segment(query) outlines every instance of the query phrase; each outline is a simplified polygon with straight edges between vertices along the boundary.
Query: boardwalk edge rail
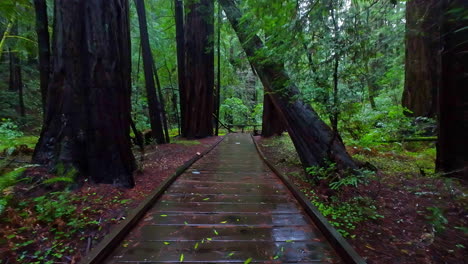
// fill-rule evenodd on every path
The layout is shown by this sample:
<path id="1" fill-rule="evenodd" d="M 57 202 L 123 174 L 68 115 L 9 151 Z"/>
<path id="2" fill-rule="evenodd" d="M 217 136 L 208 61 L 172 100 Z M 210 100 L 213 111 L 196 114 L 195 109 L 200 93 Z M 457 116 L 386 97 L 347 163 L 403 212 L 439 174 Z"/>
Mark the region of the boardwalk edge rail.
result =
<path id="1" fill-rule="evenodd" d="M 329 223 L 323 215 L 319 211 L 294 184 L 289 178 L 284 175 L 265 157 L 253 135 L 250 135 L 261 158 L 268 166 L 283 182 L 288 188 L 303 207 L 307 214 L 311 217 L 313 221 L 319 229 L 325 236 L 336 251 L 345 263 L 365 264 L 366 262 L 338 232 Z"/>
<path id="2" fill-rule="evenodd" d="M 193 164 L 210 152 L 223 141 L 225 137 L 223 137 L 209 148 L 202 153 L 193 157 L 181 166 L 177 168 L 176 172 L 159 185 L 159 187 L 152 192 L 140 205 L 130 212 L 126 219 L 116 227 L 108 234 L 104 238 L 80 263 L 83 264 L 101 264 L 119 244 L 154 204 L 172 183 Z"/>

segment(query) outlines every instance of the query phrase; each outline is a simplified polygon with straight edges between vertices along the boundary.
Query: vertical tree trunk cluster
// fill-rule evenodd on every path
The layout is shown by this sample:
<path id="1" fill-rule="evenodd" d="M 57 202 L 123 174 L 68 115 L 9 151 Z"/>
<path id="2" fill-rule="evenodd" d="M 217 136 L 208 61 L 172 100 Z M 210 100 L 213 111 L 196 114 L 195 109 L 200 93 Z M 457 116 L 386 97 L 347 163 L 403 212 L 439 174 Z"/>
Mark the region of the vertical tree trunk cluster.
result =
<path id="1" fill-rule="evenodd" d="M 61 163 L 67 168 L 78 170 L 81 175 L 88 175 L 92 183 L 108 183 L 129 187 L 134 185 L 133 174 L 135 162 L 132 152 L 129 134 L 131 115 L 131 81 L 130 76 L 131 70 L 130 51 L 129 12 L 128 0 L 55 0 L 55 15 L 52 66 L 52 73 L 48 90 L 46 116 L 41 137 L 34 153 L 34 162 L 45 164 L 52 168 Z"/>
<path id="2" fill-rule="evenodd" d="M 18 93 L 18 104 L 17 111 L 23 118 L 25 115 L 25 110 L 24 99 L 23 92 L 24 94 L 23 86 L 22 73 L 21 60 L 16 51 L 13 51 L 10 47 L 9 50 L 9 90 Z M 14 24 L 11 30 L 11 35 L 18 35 L 18 24 Z"/>
<path id="3" fill-rule="evenodd" d="M 439 74 L 440 58 L 439 54 L 440 46 L 440 37 L 438 20 L 441 11 L 440 6 L 441 0 L 408 0 L 406 6 L 406 30 L 405 85 L 402 101 L 403 106 L 412 111 L 414 116 L 435 117 L 437 106 L 437 91 L 439 84 L 440 72 Z"/>
<path id="4" fill-rule="evenodd" d="M 441 23 L 442 48 L 441 59 L 441 83 L 438 95 L 439 106 L 438 117 L 438 130 L 437 157 L 436 166 L 438 171 L 443 173 L 447 176 L 468 179 L 468 65 L 468 2 L 464 0 L 443 0 L 442 16 Z"/>
<path id="5" fill-rule="evenodd" d="M 36 30 L 38 38 L 39 60 L 40 84 L 40 88 L 42 100 L 43 114 L 45 116 L 46 101 L 48 84 L 49 83 L 50 67 L 50 41 L 48 27 L 48 22 L 47 7 L 46 0 L 34 0 L 36 19 Z"/>
<path id="6" fill-rule="evenodd" d="M 322 121 L 314 110 L 310 106 L 299 99 L 299 93 L 298 89 L 292 82 L 286 73 L 282 62 L 272 61 L 270 58 L 262 57 L 256 52 L 264 48 L 264 44 L 258 36 L 250 34 L 248 27 L 249 23 L 244 21 L 241 26 L 240 21 L 242 17 L 241 11 L 237 8 L 235 0 L 219 0 L 244 49 L 250 61 L 261 80 L 266 91 L 269 92 L 273 103 L 279 111 L 283 119 L 286 123 L 287 129 L 298 153 L 304 168 L 315 166 L 325 166 L 329 160 L 334 162 L 340 170 L 353 170 L 357 169 L 357 165 L 346 151 L 345 147 L 341 141 L 333 135 L 333 131 Z"/>
<path id="7" fill-rule="evenodd" d="M 184 56 L 185 76 L 183 92 L 184 94 L 180 102 L 183 106 L 182 123 L 182 136 L 189 138 L 201 138 L 213 135 L 214 92 L 214 0 L 188 0 L 186 3 L 187 14 L 185 18 L 185 54 Z"/>
<path id="8" fill-rule="evenodd" d="M 185 41 L 184 30 L 184 9 L 183 0 L 174 0 L 175 12 L 176 38 L 177 58 L 178 80 L 180 112 L 180 124 L 181 132 L 185 130 L 185 109 L 187 100 L 185 96 L 185 54 L 184 45 Z"/>
<path id="9" fill-rule="evenodd" d="M 145 78 L 145 85 L 147 93 L 148 104 L 152 138 L 154 138 L 158 144 L 163 144 L 167 142 L 167 139 L 164 134 L 163 127 L 163 120 L 166 120 L 163 116 L 163 109 L 160 101 L 163 98 L 158 98 L 156 93 L 155 76 L 154 59 L 151 50 L 147 26 L 146 11 L 145 9 L 144 0 L 135 0 L 135 3 L 138 15 L 142 50 L 143 60 L 143 66 Z"/>

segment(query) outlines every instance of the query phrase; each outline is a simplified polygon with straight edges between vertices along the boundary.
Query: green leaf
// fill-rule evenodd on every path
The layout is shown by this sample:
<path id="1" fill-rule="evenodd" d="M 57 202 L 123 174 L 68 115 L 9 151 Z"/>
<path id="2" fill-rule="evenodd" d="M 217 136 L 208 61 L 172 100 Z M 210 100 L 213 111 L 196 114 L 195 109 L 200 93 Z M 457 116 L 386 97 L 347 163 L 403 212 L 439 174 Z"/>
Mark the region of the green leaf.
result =
<path id="1" fill-rule="evenodd" d="M 245 263 L 243 264 L 247 264 L 251 263 L 252 259 L 253 258 L 249 258 L 243 262 Z"/>
<path id="2" fill-rule="evenodd" d="M 180 262 L 182 262 L 184 261 L 184 254 L 181 254 L 180 257 L 179 261 L 180 259 Z"/>

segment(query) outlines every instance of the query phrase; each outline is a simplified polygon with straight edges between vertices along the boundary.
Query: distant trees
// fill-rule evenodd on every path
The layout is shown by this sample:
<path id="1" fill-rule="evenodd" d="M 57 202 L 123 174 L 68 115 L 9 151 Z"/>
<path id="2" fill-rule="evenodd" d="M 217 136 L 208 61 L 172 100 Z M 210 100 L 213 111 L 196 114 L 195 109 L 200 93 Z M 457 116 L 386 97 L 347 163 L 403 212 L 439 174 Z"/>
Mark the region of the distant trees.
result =
<path id="1" fill-rule="evenodd" d="M 352 170 L 357 169 L 357 165 L 346 151 L 345 147 L 339 138 L 335 136 L 332 130 L 322 121 L 314 110 L 307 104 L 298 98 L 299 91 L 287 74 L 284 67 L 284 63 L 261 55 L 265 48 L 261 39 L 256 35 L 250 32 L 246 22 L 241 24 L 242 13 L 236 5 L 235 0 L 219 0 L 248 57 L 263 84 L 266 91 L 270 93 L 273 103 L 284 117 L 287 127 L 289 133 L 298 153 L 304 168 L 314 166 L 325 166 L 328 160 L 334 162 L 340 170 Z"/>
<path id="2" fill-rule="evenodd" d="M 40 87 L 43 111 L 43 115 L 45 116 L 47 89 L 49 83 L 50 67 L 50 41 L 48 27 L 47 3 L 46 0 L 34 0 L 35 11 L 36 17 L 36 31 L 38 39 L 39 68 L 40 76 Z"/>
<path id="3" fill-rule="evenodd" d="M 154 61 L 150 45 L 147 24 L 144 0 L 135 0 L 136 9 L 138 14 L 141 43 L 143 59 L 143 64 L 145 79 L 146 95 L 147 93 L 151 132 L 152 136 L 159 145 L 167 142 L 167 139 L 164 134 L 163 127 L 163 109 L 156 93 L 155 76 Z"/>
<path id="4" fill-rule="evenodd" d="M 447 176 L 468 179 L 468 86 L 468 2 L 464 0 L 443 0 L 441 9 L 443 13 L 441 21 L 442 50 L 441 57 L 441 83 L 438 95 L 439 96 L 437 158 L 436 165 L 438 171 L 443 173 Z"/>
<path id="5" fill-rule="evenodd" d="M 190 0 L 186 2 L 185 32 L 184 41 L 185 39 L 184 70 L 185 78 L 183 82 L 184 87 L 182 89 L 183 95 L 180 100 L 182 115 L 182 136 L 189 138 L 201 138 L 213 135 L 214 92 L 214 0 Z"/>
<path id="6" fill-rule="evenodd" d="M 439 54 L 440 50 L 439 16 L 441 12 L 440 5 L 443 1 L 437 0 L 411 0 L 406 2 L 406 47 L 405 70 L 405 86 L 402 100 L 403 106 L 411 110 L 414 116 L 434 117 L 436 113 L 437 103 L 437 92 L 440 82 L 440 72 L 439 74 L 440 58 Z"/>
<path id="7" fill-rule="evenodd" d="M 34 153 L 33 161 L 53 167 L 61 163 L 68 169 L 77 169 L 81 175 L 88 175 L 92 183 L 107 183 L 129 187 L 134 185 L 133 174 L 135 162 L 131 149 L 130 136 L 130 74 L 131 70 L 130 55 L 129 8 L 127 0 L 86 0 L 80 1 L 59 0 L 55 2 L 55 17 L 53 46 L 52 73 L 48 91 L 46 116 L 40 138 Z"/>

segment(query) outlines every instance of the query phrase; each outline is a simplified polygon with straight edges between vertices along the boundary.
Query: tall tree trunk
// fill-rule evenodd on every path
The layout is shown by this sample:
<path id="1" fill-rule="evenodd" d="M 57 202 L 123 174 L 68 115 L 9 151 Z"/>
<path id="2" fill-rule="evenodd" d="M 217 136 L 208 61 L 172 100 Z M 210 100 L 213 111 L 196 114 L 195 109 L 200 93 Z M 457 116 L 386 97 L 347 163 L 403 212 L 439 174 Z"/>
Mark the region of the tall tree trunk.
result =
<path id="1" fill-rule="evenodd" d="M 217 120 L 216 119 L 215 131 L 215 135 L 218 136 L 219 134 L 219 125 L 220 125 L 218 121 L 220 117 L 219 118 L 220 111 L 221 89 L 221 38 L 222 16 L 222 7 L 221 7 L 218 2 L 218 21 L 217 26 L 218 24 L 217 41 L 217 80 L 216 91 L 215 108 L 215 112 L 214 114 Z"/>
<path id="2" fill-rule="evenodd" d="M 166 111 L 165 104 L 159 77 L 155 63 L 154 59 L 152 63 L 154 75 L 156 82 L 158 95 L 161 109 L 160 110 L 163 126 L 164 129 L 165 143 L 170 143 L 170 138 L 168 124 Z"/>
<path id="3" fill-rule="evenodd" d="M 49 81 L 50 71 L 50 41 L 49 37 L 48 24 L 47 5 L 46 0 L 34 0 L 35 9 L 36 17 L 36 30 L 38 38 L 39 64 L 41 97 L 42 101 L 43 115 L 45 117 L 47 90 Z"/>
<path id="4" fill-rule="evenodd" d="M 439 17 L 441 0 L 409 0 L 406 6 L 406 40 L 405 75 L 405 86 L 402 101 L 403 106 L 412 111 L 414 116 L 419 116 L 432 117 L 436 114 L 437 96 L 437 91 L 439 84 L 439 76 L 440 55 L 439 57 L 440 43 L 439 26 L 436 19 Z"/>
<path id="5" fill-rule="evenodd" d="M 135 0 L 135 3 L 138 15 L 142 50 L 144 74 L 145 74 L 145 83 L 147 94 L 149 113 L 151 129 L 152 129 L 152 136 L 158 144 L 162 144 L 166 143 L 166 142 L 163 130 L 163 125 L 161 116 L 161 106 L 158 100 L 156 92 L 156 88 L 154 79 L 153 64 L 153 57 L 151 51 L 148 33 L 145 7 L 144 0 Z"/>
<path id="6" fill-rule="evenodd" d="M 187 6 L 188 12 L 186 16 L 185 31 L 185 48 L 186 52 L 185 57 L 186 76 L 185 83 L 185 98 L 187 99 L 184 111 L 184 117 L 182 135 L 188 138 L 201 138 L 213 135 L 214 85 L 214 47 L 213 43 L 214 29 L 214 0 L 189 0 Z"/>
<path id="7" fill-rule="evenodd" d="M 273 61 L 269 58 L 263 57 L 257 51 L 265 48 L 262 41 L 258 36 L 250 34 L 250 30 L 244 28 L 249 25 L 248 21 L 240 24 L 240 20 L 242 16 L 241 11 L 236 7 L 235 0 L 219 0 L 238 37 L 251 63 L 254 67 L 262 82 L 266 91 L 270 93 L 273 103 L 281 113 L 283 118 L 286 122 L 288 131 L 295 146 L 304 168 L 315 166 L 325 166 L 328 160 L 335 162 L 340 170 L 352 170 L 357 169 L 357 165 L 346 151 L 345 147 L 341 141 L 337 139 L 332 140 L 334 136 L 332 130 L 322 121 L 314 110 L 310 106 L 299 99 L 299 92 L 285 71 L 283 63 Z"/>
<path id="8" fill-rule="evenodd" d="M 468 10 L 468 2 L 464 0 L 444 0 L 443 13 L 442 20 L 440 24 L 442 28 L 441 33 L 443 45 L 441 63 L 442 68 L 441 83 L 439 91 L 438 135 L 436 168 L 440 172 L 446 173 L 447 176 L 468 179 L 468 79 Z"/>
<path id="9" fill-rule="evenodd" d="M 180 122 L 181 124 L 180 120 L 178 106 L 177 102 L 178 102 L 176 94 L 174 91 L 176 90 L 173 84 L 173 82 L 172 73 L 167 64 L 167 61 L 165 61 L 165 67 L 167 71 L 169 77 L 171 94 L 171 98 L 173 110 L 175 116 L 175 120 L 174 120 L 177 124 L 178 128 L 178 132 L 179 136 L 181 132 Z"/>
<path id="10" fill-rule="evenodd" d="M 179 135 L 185 130 L 184 126 L 185 124 L 185 110 L 187 102 L 185 95 L 185 50 L 184 45 L 185 41 L 184 30 L 184 17 L 183 0 L 174 0 L 175 11 L 176 37 L 177 59 L 178 79 L 179 95 L 180 117 L 180 130 Z"/>
<path id="11" fill-rule="evenodd" d="M 281 135 L 286 130 L 286 126 L 284 120 L 282 120 L 282 116 L 280 111 L 278 111 L 273 103 L 271 98 L 267 91 L 264 94 L 263 110 L 262 123 L 262 137 L 269 137 L 277 135 Z"/>
<path id="12" fill-rule="evenodd" d="M 23 94 L 24 92 L 23 87 L 22 74 L 21 61 L 17 54 L 10 49 L 9 52 L 9 66 L 10 70 L 9 79 L 9 91 L 13 91 L 18 93 L 18 104 L 17 111 L 23 118 L 25 115 L 25 111 L 24 98 Z"/>
<path id="13" fill-rule="evenodd" d="M 83 176 L 89 176 L 91 182 L 112 184 L 129 187 L 134 186 L 133 174 L 135 162 L 131 149 L 130 133 L 131 109 L 131 75 L 129 17 L 128 0 L 85 0 L 79 1 L 55 0 L 55 15 L 51 80 L 48 88 L 46 116 L 41 136 L 34 153 L 34 162 L 48 165 L 52 168 L 61 163 L 68 169 L 76 168 Z"/>

